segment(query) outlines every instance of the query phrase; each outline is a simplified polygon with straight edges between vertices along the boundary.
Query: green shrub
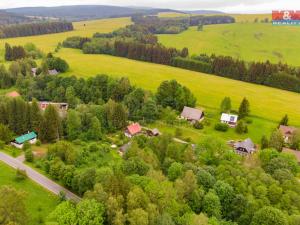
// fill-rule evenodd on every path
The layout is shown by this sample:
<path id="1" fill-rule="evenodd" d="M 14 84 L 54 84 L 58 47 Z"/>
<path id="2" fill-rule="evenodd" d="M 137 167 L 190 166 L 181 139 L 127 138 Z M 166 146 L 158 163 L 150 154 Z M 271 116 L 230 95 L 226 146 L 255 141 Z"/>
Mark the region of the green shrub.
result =
<path id="1" fill-rule="evenodd" d="M 204 125 L 198 121 L 196 121 L 193 126 L 194 126 L 195 129 L 199 129 L 199 130 L 204 128 Z"/>
<path id="2" fill-rule="evenodd" d="M 34 156 L 32 151 L 30 148 L 26 150 L 25 153 L 25 160 L 28 162 L 33 162 L 34 158 Z"/>
<path id="3" fill-rule="evenodd" d="M 16 178 L 15 176 L 16 181 L 21 181 L 26 179 L 27 177 L 26 171 L 25 170 L 17 169 L 16 172 Z"/>
<path id="4" fill-rule="evenodd" d="M 41 146 L 41 141 L 39 140 L 37 140 L 35 145 L 37 146 Z"/>
<path id="5" fill-rule="evenodd" d="M 222 123 L 219 123 L 215 124 L 215 130 L 223 132 L 226 132 L 229 128 L 228 124 Z"/>
<path id="6" fill-rule="evenodd" d="M 247 133 L 248 133 L 248 128 L 246 123 L 242 120 L 240 120 L 237 125 L 235 131 L 236 129 L 236 132 L 240 134 Z"/>
<path id="7" fill-rule="evenodd" d="M 22 150 L 25 151 L 26 151 L 26 150 L 31 148 L 31 144 L 29 142 L 25 142 L 23 145 Z"/>

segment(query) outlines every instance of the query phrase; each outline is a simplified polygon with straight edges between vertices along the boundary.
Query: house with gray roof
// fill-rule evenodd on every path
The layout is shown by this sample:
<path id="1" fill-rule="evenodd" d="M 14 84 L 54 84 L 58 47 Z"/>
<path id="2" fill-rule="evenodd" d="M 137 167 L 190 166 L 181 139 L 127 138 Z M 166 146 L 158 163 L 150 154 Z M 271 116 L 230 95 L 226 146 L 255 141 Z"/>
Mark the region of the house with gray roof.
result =
<path id="1" fill-rule="evenodd" d="M 182 112 L 180 117 L 183 119 L 187 119 L 186 120 L 191 122 L 194 123 L 198 121 L 201 121 L 204 117 L 204 112 L 202 110 L 198 109 L 185 106 Z"/>
<path id="2" fill-rule="evenodd" d="M 249 137 L 248 139 L 247 139 L 243 141 L 241 141 L 235 142 L 233 146 L 236 152 L 237 153 L 241 155 L 248 155 L 254 153 L 256 151 L 256 147 L 255 145 Z"/>

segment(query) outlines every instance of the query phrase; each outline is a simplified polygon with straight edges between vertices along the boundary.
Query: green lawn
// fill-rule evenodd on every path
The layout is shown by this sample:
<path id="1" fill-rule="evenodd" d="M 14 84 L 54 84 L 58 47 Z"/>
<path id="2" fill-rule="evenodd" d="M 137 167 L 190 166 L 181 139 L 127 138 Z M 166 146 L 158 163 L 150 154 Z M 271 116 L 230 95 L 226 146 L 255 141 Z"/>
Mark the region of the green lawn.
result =
<path id="1" fill-rule="evenodd" d="M 187 31 L 174 35 L 159 35 L 159 41 L 166 46 L 179 48 L 188 47 L 190 51 L 190 54 L 197 54 L 204 53 L 222 55 L 228 55 L 248 61 L 254 60 L 259 61 L 269 60 L 273 62 L 281 61 L 296 66 L 300 66 L 299 54 L 300 50 L 300 31 L 298 27 L 278 26 L 274 26 L 270 23 L 266 24 L 262 23 L 236 23 L 234 24 L 213 25 L 205 26 L 203 31 L 198 31 L 196 27 L 192 27 Z"/>
<path id="2" fill-rule="evenodd" d="M 107 19 L 97 20 L 78 22 L 73 23 L 74 27 L 74 31 L 67 32 L 61 33 L 44 35 L 25 37 L 14 38 L 4 39 L 0 39 L 0 49 L 1 49 L 0 53 L 4 56 L 4 47 L 5 43 L 9 43 L 13 45 L 24 45 L 27 43 L 33 43 L 41 49 L 46 52 L 54 51 L 56 47 L 59 42 L 63 42 L 67 37 L 74 36 L 92 37 L 93 34 L 97 32 L 110 32 L 121 27 L 123 27 L 130 24 L 131 22 L 130 18 L 115 18 L 111 19 Z M 4 62 L 3 56 L 2 57 L 1 61 Z"/>
<path id="3" fill-rule="evenodd" d="M 52 194 L 38 185 L 34 183 L 28 179 L 24 181 L 18 182 L 15 181 L 15 170 L 0 162 L 0 186 L 7 185 L 26 192 L 26 205 L 27 209 L 30 219 L 28 225 L 38 225 L 40 220 L 45 221 L 50 212 L 52 212 L 56 206 L 58 202 L 57 198 Z"/>

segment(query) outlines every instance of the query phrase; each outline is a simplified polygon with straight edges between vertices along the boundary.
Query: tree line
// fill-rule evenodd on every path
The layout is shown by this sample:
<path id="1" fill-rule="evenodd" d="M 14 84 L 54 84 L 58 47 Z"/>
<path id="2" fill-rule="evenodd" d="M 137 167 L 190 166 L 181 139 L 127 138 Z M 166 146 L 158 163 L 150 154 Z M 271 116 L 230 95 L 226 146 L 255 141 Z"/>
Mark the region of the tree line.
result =
<path id="1" fill-rule="evenodd" d="M 74 29 L 73 26 L 71 22 L 42 22 L 44 23 L 39 22 L 41 23 L 20 24 L 4 26 L 0 27 L 0 38 L 22 37 L 27 36 L 31 36 L 45 34 L 58 33 L 67 31 L 71 31 Z"/>
<path id="2" fill-rule="evenodd" d="M 177 57 L 172 59 L 171 64 L 173 66 L 195 71 L 207 73 L 242 81 L 254 83 L 273 87 L 277 88 L 296 92 L 300 92 L 300 70 L 297 68 L 289 66 L 281 63 L 273 64 L 268 61 L 264 62 L 248 62 L 228 56 L 217 56 L 213 55 L 209 56 L 205 55 L 201 55 L 199 56 L 195 56 L 191 58 L 187 58 Z"/>

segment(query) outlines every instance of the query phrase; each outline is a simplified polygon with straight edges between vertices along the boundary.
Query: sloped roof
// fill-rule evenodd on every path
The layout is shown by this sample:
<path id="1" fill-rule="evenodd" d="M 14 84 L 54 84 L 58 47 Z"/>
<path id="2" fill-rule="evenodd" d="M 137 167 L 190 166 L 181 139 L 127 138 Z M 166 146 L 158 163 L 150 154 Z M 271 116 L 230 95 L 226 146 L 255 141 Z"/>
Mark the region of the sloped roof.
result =
<path id="1" fill-rule="evenodd" d="M 238 119 L 238 117 L 239 116 L 230 114 L 222 113 L 221 117 L 221 121 L 231 122 L 232 123 L 236 123 Z"/>
<path id="2" fill-rule="evenodd" d="M 58 73 L 59 72 L 55 69 L 51 70 L 48 71 L 49 75 L 57 75 Z"/>
<path id="3" fill-rule="evenodd" d="M 234 146 L 236 149 L 241 148 L 242 148 L 246 149 L 249 153 L 254 151 L 255 149 L 255 145 L 250 138 L 247 139 L 243 141 L 237 142 L 234 144 Z"/>
<path id="4" fill-rule="evenodd" d="M 129 134 L 134 135 L 140 132 L 141 132 L 142 129 L 139 123 L 135 123 L 133 124 L 132 124 L 127 127 L 127 132 L 128 130 Z"/>
<path id="5" fill-rule="evenodd" d="M 288 135 L 292 135 L 297 129 L 297 128 L 289 126 L 280 125 L 279 129 L 283 135 L 288 136 Z"/>
<path id="6" fill-rule="evenodd" d="M 9 97 L 15 98 L 21 96 L 17 91 L 13 91 L 8 93 L 7 92 L 6 96 Z"/>
<path id="7" fill-rule="evenodd" d="M 16 138 L 15 141 L 16 143 L 21 144 L 25 143 L 27 141 L 31 140 L 35 138 L 37 138 L 37 134 L 35 132 L 31 132 L 29 133 Z"/>
<path id="8" fill-rule="evenodd" d="M 200 120 L 202 116 L 203 112 L 201 110 L 185 106 L 181 114 L 181 116 L 187 119 L 194 120 Z"/>

